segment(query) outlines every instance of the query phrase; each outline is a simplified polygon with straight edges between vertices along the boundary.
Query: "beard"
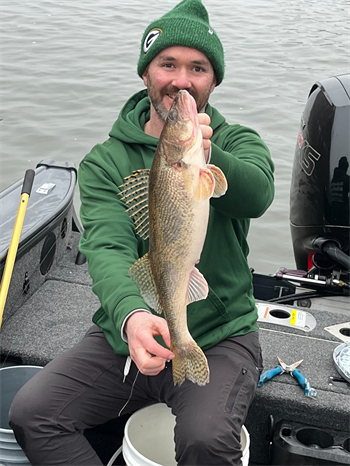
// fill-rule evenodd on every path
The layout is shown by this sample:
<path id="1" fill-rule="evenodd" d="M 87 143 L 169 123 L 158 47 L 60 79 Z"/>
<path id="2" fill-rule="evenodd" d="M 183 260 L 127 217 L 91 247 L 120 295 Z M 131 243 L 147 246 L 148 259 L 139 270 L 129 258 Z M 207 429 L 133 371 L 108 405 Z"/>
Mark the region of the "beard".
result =
<path id="1" fill-rule="evenodd" d="M 156 88 L 151 79 L 149 73 L 147 79 L 147 85 L 148 95 L 151 103 L 160 119 L 165 122 L 167 118 L 169 110 L 162 99 L 166 96 L 175 96 L 181 89 L 170 85 L 165 88 L 159 89 Z M 204 112 L 206 106 L 208 102 L 211 91 L 211 87 L 207 87 L 209 88 L 203 93 L 199 96 L 195 89 L 186 89 L 191 95 L 195 100 L 197 107 L 197 113 Z"/>

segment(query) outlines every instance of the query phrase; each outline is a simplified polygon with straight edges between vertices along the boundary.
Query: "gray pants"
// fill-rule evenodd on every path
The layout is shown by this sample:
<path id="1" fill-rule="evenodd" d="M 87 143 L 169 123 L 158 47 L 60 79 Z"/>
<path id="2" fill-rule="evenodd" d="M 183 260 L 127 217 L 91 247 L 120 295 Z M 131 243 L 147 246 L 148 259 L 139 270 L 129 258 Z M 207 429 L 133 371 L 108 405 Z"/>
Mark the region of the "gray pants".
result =
<path id="1" fill-rule="evenodd" d="M 97 455 L 83 435 L 84 430 L 106 422 L 117 417 L 121 410 L 126 414 L 157 402 L 165 402 L 176 416 L 175 438 L 176 448 L 176 459 L 179 465 L 221 465 L 241 465 L 240 432 L 255 392 L 262 364 L 260 345 L 257 332 L 225 340 L 205 352 L 210 366 L 210 383 L 202 388 L 186 380 L 181 387 L 173 387 L 171 363 L 157 376 L 145 376 L 138 372 L 136 366 L 132 363 L 130 372 L 123 383 L 123 374 L 126 358 L 115 354 L 99 328 L 94 325 L 79 344 L 56 358 L 35 375 L 17 394 L 10 410 L 10 424 L 19 443 L 33 466 L 63 465 L 68 466 L 97 466 L 102 464 Z"/>

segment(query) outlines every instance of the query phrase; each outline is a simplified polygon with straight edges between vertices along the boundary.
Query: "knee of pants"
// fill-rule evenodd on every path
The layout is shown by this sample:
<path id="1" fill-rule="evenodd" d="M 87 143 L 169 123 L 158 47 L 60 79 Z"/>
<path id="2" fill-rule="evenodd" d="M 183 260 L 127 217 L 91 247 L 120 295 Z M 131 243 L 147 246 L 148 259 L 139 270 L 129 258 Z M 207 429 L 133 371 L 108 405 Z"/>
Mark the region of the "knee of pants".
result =
<path id="1" fill-rule="evenodd" d="M 226 418 L 217 419 L 212 417 L 208 417 L 205 422 L 197 422 L 189 423 L 184 426 L 175 428 L 176 448 L 177 452 L 181 453 L 190 454 L 195 453 L 196 455 L 201 452 L 205 455 L 213 455 L 213 457 L 229 454 L 240 458 L 241 452 L 240 435 L 236 435 L 230 422 Z"/>
<path id="2" fill-rule="evenodd" d="M 14 432 L 16 439 L 23 449 L 27 440 L 31 437 L 31 432 L 34 428 L 37 432 L 43 424 L 42 420 L 45 413 L 45 405 L 33 391 L 29 389 L 25 385 L 16 395 L 11 405 L 9 412 L 9 423 L 11 428 Z M 37 420 L 41 419 L 40 422 Z"/>

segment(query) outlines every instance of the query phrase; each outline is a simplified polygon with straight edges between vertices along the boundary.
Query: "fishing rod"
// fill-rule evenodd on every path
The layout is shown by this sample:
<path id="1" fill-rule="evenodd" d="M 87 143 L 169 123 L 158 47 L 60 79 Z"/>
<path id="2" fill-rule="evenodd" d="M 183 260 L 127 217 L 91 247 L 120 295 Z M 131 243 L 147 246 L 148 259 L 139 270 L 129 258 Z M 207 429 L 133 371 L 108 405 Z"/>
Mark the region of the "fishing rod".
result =
<path id="1" fill-rule="evenodd" d="M 9 287 L 15 261 L 25 216 L 29 199 L 31 192 L 35 174 L 34 170 L 30 169 L 25 172 L 25 174 L 21 194 L 21 196 L 14 227 L 5 265 L 0 287 L 0 329 L 2 325 L 3 314 L 7 297 Z"/>

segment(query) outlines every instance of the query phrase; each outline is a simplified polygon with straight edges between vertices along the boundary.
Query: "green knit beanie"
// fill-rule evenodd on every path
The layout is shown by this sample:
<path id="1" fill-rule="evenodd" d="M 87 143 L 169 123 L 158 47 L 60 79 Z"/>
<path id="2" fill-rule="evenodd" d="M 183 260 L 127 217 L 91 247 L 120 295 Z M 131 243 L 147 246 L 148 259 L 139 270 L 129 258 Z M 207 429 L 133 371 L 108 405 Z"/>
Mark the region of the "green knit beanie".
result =
<path id="1" fill-rule="evenodd" d="M 182 0 L 178 5 L 159 19 L 154 21 L 148 26 L 143 35 L 141 43 L 141 50 L 137 70 L 139 76 L 141 77 L 148 65 L 156 55 L 166 48 L 174 46 L 185 46 L 196 49 L 205 54 L 212 64 L 217 80 L 217 86 L 221 83 L 224 77 L 225 67 L 223 46 L 215 31 L 210 25 L 207 11 L 200 0 Z"/>

